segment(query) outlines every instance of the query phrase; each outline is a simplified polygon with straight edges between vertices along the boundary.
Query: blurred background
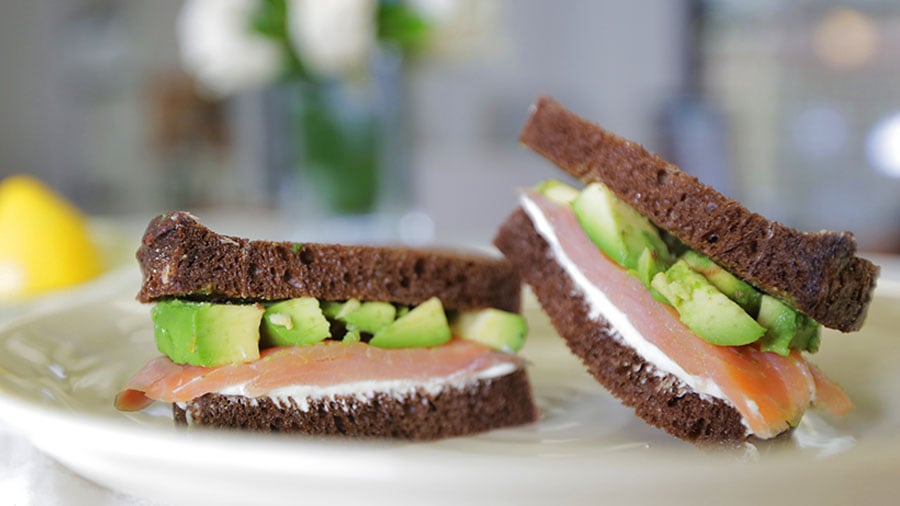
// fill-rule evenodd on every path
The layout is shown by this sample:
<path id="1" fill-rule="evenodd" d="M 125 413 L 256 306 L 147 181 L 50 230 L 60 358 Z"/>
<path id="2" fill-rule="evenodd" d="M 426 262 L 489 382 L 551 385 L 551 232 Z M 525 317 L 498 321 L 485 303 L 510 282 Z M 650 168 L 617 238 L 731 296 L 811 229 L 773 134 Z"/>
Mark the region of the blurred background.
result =
<path id="1" fill-rule="evenodd" d="M 578 113 L 657 152 L 760 213 L 804 230 L 853 230 L 862 249 L 873 252 L 900 252 L 900 4 L 884 0 L 831 1 L 643 0 L 632 2 L 505 0 L 330 1 L 274 0 L 38 0 L 5 2 L 0 23 L 0 177 L 20 172 L 35 175 L 91 215 L 141 221 L 163 210 L 186 209 L 225 225 L 225 232 L 313 240 L 341 230 L 342 239 L 488 244 L 497 225 L 516 204 L 515 189 L 563 174 L 516 142 L 531 101 L 545 91 Z"/>

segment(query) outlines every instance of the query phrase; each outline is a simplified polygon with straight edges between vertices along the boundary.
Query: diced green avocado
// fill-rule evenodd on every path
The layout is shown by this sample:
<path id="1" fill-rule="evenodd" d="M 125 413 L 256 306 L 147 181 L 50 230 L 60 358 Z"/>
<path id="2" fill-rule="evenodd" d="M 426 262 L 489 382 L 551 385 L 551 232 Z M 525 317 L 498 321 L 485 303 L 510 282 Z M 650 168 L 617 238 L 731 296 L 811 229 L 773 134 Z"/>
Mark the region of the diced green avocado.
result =
<path id="1" fill-rule="evenodd" d="M 645 286 L 649 286 L 654 276 L 659 272 L 664 272 L 665 269 L 660 269 L 658 263 L 652 250 L 645 248 L 638 258 L 635 269 L 635 273 Z"/>
<path id="2" fill-rule="evenodd" d="M 762 351 L 771 351 L 784 356 L 790 354 L 790 344 L 797 330 L 797 321 L 795 312 L 775 297 L 764 295 L 761 301 L 760 309 L 757 321 L 766 328 L 766 332 L 760 343 Z"/>
<path id="3" fill-rule="evenodd" d="M 396 314 L 396 309 L 392 304 L 385 302 L 362 302 L 359 307 L 345 315 L 338 318 L 344 321 L 347 325 L 348 329 L 356 330 L 370 334 L 374 334 L 394 322 Z"/>
<path id="4" fill-rule="evenodd" d="M 650 291 L 652 296 L 657 300 L 663 302 L 667 302 L 666 298 L 655 289 L 651 285 L 653 277 L 658 273 L 666 271 L 667 266 L 663 265 L 658 261 L 656 253 L 649 248 L 645 248 L 639 257 L 636 268 L 629 271 L 638 277 L 641 281 Z"/>
<path id="5" fill-rule="evenodd" d="M 734 346 L 748 344 L 756 341 L 765 333 L 765 329 L 752 318 L 738 305 L 718 290 L 702 275 L 692 270 L 684 260 L 678 260 L 665 273 L 659 273 L 653 278 L 652 286 L 660 292 L 678 312 L 683 323 L 701 338 L 715 345 Z"/>
<path id="6" fill-rule="evenodd" d="M 637 266 L 639 257 L 646 248 L 650 249 L 663 264 L 668 264 L 669 252 L 656 227 L 626 203 L 618 198 L 603 184 L 593 183 L 586 187 L 572 203 L 572 207 L 581 226 L 589 237 L 607 256 L 620 265 L 630 270 Z"/>
<path id="7" fill-rule="evenodd" d="M 439 345 L 451 340 L 451 332 L 443 306 L 438 298 L 434 297 L 412 308 L 409 312 L 375 334 L 369 342 L 370 345 L 386 348 L 417 347 L 426 347 Z"/>
<path id="8" fill-rule="evenodd" d="M 534 190 L 540 193 L 549 200 L 563 204 L 570 204 L 579 196 L 579 190 L 561 181 L 554 179 L 547 179 L 535 186 Z"/>
<path id="9" fill-rule="evenodd" d="M 361 336 L 359 331 L 355 330 L 348 330 L 343 337 L 342 340 L 343 343 L 356 343 L 361 341 Z"/>
<path id="10" fill-rule="evenodd" d="M 321 308 L 324 316 L 328 319 L 338 319 L 342 321 L 344 317 L 359 308 L 361 303 L 358 299 L 350 299 L 344 302 L 327 301 L 321 302 Z"/>
<path id="11" fill-rule="evenodd" d="M 768 295 L 762 295 L 757 321 L 766 328 L 766 332 L 760 342 L 761 350 L 774 352 L 787 357 L 792 348 L 802 351 L 814 352 L 818 350 L 819 342 L 819 324 L 807 316 L 798 312 L 776 298 Z"/>
<path id="12" fill-rule="evenodd" d="M 261 339 L 261 345 L 265 347 L 315 344 L 330 337 L 330 325 L 320 308 L 319 301 L 312 297 L 303 297 L 286 300 L 269 306 L 263 315 Z"/>
<path id="13" fill-rule="evenodd" d="M 759 311 L 762 294 L 751 285 L 743 281 L 724 269 L 707 257 L 693 251 L 687 251 L 681 256 L 694 271 L 701 274 L 720 291 L 740 305 L 750 316 L 756 316 Z"/>
<path id="14" fill-rule="evenodd" d="M 497 350 L 509 353 L 514 353 L 520 350 L 524 344 L 528 329 L 526 321 L 521 315 L 493 308 L 461 312 L 452 320 L 451 329 L 453 335 L 466 339 L 475 341 Z"/>
<path id="15" fill-rule="evenodd" d="M 260 304 L 231 305 L 173 300 L 158 303 L 151 310 L 156 342 L 160 351 L 177 363 L 209 367 L 253 361 L 259 358 L 260 323 L 265 310 Z"/>
<path id="16" fill-rule="evenodd" d="M 373 301 L 361 302 L 356 299 L 351 299 L 345 302 L 326 302 L 322 304 L 322 312 L 328 318 L 346 323 L 347 329 L 372 334 L 391 324 L 396 319 L 397 309 L 392 304 L 385 302 L 377 302 Z"/>
<path id="17" fill-rule="evenodd" d="M 792 347 L 801 351 L 805 351 L 811 353 L 816 353 L 820 347 L 821 325 L 809 316 L 798 312 L 798 331 L 791 343 Z"/>

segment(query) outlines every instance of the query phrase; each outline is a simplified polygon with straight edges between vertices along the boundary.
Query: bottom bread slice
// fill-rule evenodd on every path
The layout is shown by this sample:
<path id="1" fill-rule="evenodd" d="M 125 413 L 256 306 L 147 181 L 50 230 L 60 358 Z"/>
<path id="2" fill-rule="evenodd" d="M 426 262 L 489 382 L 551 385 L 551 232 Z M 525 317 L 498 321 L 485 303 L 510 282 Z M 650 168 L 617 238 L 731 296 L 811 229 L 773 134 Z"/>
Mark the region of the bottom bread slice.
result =
<path id="1" fill-rule="evenodd" d="M 183 425 L 241 429 L 265 432 L 286 432 L 313 435 L 332 435 L 419 440 L 429 440 L 473 434 L 502 427 L 518 425 L 535 421 L 538 415 L 527 374 L 523 368 L 502 376 L 480 379 L 459 387 L 447 387 L 434 394 L 418 389 L 403 393 L 378 392 L 368 395 L 339 395 L 320 398 L 277 400 L 269 397 L 253 398 L 238 395 L 206 394 L 182 405 L 173 403 L 175 422 Z"/>
<path id="2" fill-rule="evenodd" d="M 570 350 L 581 359 L 595 379 L 648 423 L 682 439 L 697 443 L 735 443 L 747 439 L 747 431 L 737 410 L 725 401 L 695 392 L 677 377 L 660 371 L 630 347 L 613 338 L 617 332 L 606 320 L 589 318 L 588 303 L 564 270 L 554 259 L 549 245 L 539 233 L 524 210 L 518 208 L 500 227 L 494 243 L 515 266 L 524 280 L 529 285 L 560 336 L 564 338 Z"/>

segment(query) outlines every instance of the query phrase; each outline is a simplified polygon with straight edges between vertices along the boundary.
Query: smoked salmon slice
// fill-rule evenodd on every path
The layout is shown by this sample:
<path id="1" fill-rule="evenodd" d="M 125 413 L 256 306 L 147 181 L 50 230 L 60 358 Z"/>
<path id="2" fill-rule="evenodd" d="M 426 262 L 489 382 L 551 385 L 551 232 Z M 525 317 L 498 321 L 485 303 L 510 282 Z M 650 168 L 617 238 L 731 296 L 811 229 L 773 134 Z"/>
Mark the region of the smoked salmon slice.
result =
<path id="1" fill-rule="evenodd" d="M 510 372 L 523 366 L 523 360 L 513 355 L 497 352 L 477 342 L 456 338 L 443 345 L 429 348 L 384 349 L 359 342 L 324 341 L 315 345 L 278 347 L 262 350 L 260 360 L 211 368 L 176 364 L 164 356 L 154 358 L 133 376 L 116 398 L 115 408 L 125 411 L 140 410 L 155 401 L 172 402 L 187 402 L 208 393 L 218 393 L 233 388 L 241 388 L 242 395 L 258 398 L 278 389 L 297 385 L 323 387 L 366 381 L 382 381 L 403 380 L 421 382 L 431 379 L 453 379 L 470 377 L 493 367 L 508 364 Z"/>
<path id="2" fill-rule="evenodd" d="M 719 346 L 711 344 L 698 337 L 683 324 L 672 307 L 655 299 L 641 281 L 604 255 L 583 231 L 571 207 L 548 199 L 535 191 L 526 191 L 523 197 L 526 209 L 531 214 L 537 210 L 549 224 L 559 249 L 554 252 L 568 259 L 560 259 L 576 271 L 571 273 L 583 288 L 587 284 L 600 292 L 618 312 L 617 321 L 611 321 L 621 334 L 627 332 L 649 343 L 672 361 L 697 385 L 716 386 L 707 390 L 718 392 L 735 407 L 752 433 L 761 438 L 770 438 L 797 424 L 810 403 L 821 404 L 827 409 L 836 413 L 849 411 L 851 403 L 841 388 L 812 366 L 796 351 L 785 357 L 775 353 L 763 352 L 754 344 L 737 347 Z"/>

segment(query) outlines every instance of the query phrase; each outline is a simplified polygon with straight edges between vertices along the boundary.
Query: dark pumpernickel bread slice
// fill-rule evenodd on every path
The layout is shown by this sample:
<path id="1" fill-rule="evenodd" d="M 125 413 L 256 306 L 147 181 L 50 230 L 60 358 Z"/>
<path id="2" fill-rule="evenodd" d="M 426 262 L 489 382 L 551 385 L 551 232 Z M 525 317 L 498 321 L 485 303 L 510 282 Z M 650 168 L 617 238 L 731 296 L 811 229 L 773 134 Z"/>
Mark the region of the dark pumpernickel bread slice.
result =
<path id="1" fill-rule="evenodd" d="M 377 393 L 370 399 L 362 400 L 355 396 L 340 396 L 318 399 L 308 399 L 304 410 L 294 401 L 286 407 L 268 397 L 257 399 L 233 395 L 207 394 L 191 401 L 182 408 L 173 403 L 175 422 L 184 425 L 201 426 L 220 428 L 231 428 L 267 432 L 286 432 L 313 435 L 332 435 L 419 440 L 431 440 L 473 434 L 498 428 L 534 422 L 538 417 L 526 371 L 519 369 L 507 375 L 475 382 L 463 388 L 449 387 L 433 395 L 421 389 L 397 399 L 392 393 Z"/>
<path id="2" fill-rule="evenodd" d="M 766 292 L 792 302 L 796 307 L 824 325 L 843 331 L 858 330 L 863 323 L 879 269 L 867 260 L 855 256 L 856 246 L 853 234 L 832 232 L 806 233 L 787 227 L 750 211 L 635 143 L 621 138 L 578 116 L 550 97 L 542 96 L 537 101 L 520 137 L 520 141 L 585 183 L 601 182 L 661 228 L 671 233 L 690 247 L 707 255 L 724 267 Z"/>
<path id="3" fill-rule="evenodd" d="M 470 309 L 493 307 L 509 311 L 518 311 L 520 300 L 520 277 L 506 260 L 452 252 L 405 248 L 257 241 L 218 234 L 208 229 L 189 213 L 178 212 L 159 216 L 150 221 L 137 254 L 144 280 L 137 300 L 148 302 L 177 297 L 201 300 L 275 300 L 306 296 L 330 300 L 363 299 L 413 305 L 438 295 L 447 309 Z"/>
<path id="4" fill-rule="evenodd" d="M 587 303 L 563 269 L 553 258 L 548 243 L 538 234 L 526 213 L 520 207 L 500 227 L 494 243 L 514 264 L 533 291 L 558 332 L 565 340 L 568 346 L 584 363 L 595 378 L 626 405 L 635 409 L 636 414 L 649 424 L 658 427 L 679 438 L 696 443 L 736 443 L 747 439 L 747 432 L 736 409 L 722 400 L 700 396 L 671 374 L 660 375 L 658 370 L 632 349 L 613 338 L 617 331 L 604 320 L 598 321 L 590 319 Z"/>

